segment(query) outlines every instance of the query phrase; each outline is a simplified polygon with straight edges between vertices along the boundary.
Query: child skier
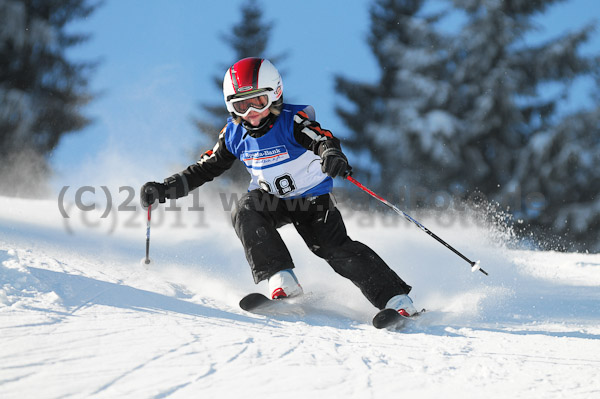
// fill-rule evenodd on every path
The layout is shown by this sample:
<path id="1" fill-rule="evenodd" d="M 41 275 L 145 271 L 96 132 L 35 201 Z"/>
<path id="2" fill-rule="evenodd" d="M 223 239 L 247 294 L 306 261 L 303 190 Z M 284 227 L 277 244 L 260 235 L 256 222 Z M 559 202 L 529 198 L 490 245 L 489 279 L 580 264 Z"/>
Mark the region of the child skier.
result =
<path id="1" fill-rule="evenodd" d="M 225 172 L 237 159 L 244 163 L 251 176 L 248 192 L 242 196 L 232 214 L 232 223 L 244 249 L 256 284 L 267 279 L 271 299 L 279 299 L 301 295 L 303 291 L 293 271 L 294 265 L 289 252 L 277 230 L 281 226 L 292 223 L 311 251 L 328 262 L 335 272 L 351 280 L 377 309 L 393 308 L 406 317 L 417 313 L 408 294 L 411 288 L 369 247 L 348 237 L 342 217 L 330 196 L 334 178 L 338 176 L 347 177 L 352 171 L 337 139 L 315 121 L 314 109 L 310 106 L 283 103 L 283 86 L 280 74 L 268 60 L 259 58 L 245 58 L 234 64 L 225 74 L 223 85 L 224 100 L 231 116 L 222 130 L 213 149 L 205 152 L 197 162 L 181 172 L 165 179 L 164 183 L 148 182 L 141 189 L 141 203 L 146 208 L 158 201 L 186 196 L 189 192 Z"/>

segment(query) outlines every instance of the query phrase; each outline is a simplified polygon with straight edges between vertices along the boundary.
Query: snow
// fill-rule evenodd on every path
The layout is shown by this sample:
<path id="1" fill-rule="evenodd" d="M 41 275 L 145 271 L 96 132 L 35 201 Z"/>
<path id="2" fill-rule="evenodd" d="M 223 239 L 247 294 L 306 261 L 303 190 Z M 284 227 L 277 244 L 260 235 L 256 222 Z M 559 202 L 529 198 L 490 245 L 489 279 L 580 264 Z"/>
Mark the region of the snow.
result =
<path id="1" fill-rule="evenodd" d="M 512 249 L 501 231 L 458 217 L 450 221 L 420 219 L 426 226 L 473 259 L 479 259 L 489 276 L 470 272 L 469 265 L 408 222 L 345 211 L 349 235 L 370 245 L 414 288 L 411 294 L 417 307 L 429 310 L 404 332 L 377 331 L 369 324 L 375 310 L 352 284 L 332 272 L 325 262 L 311 255 L 292 228 L 281 229 L 297 264 L 297 274 L 307 293 L 306 314 L 272 317 L 248 314 L 236 304 L 245 293 L 266 290 L 266 285 L 254 286 L 241 247 L 218 201 L 208 203 L 203 222 L 183 208 L 178 224 L 171 223 L 176 214 L 156 211 L 150 250 L 153 262 L 148 270 L 138 262 L 144 255 L 145 224 L 143 212 L 114 212 L 102 220 L 103 209 L 87 213 L 66 205 L 70 218 L 62 219 L 55 200 L 21 200 L 0 197 L 0 396 L 4 398 L 190 398 L 285 396 L 291 398 L 322 397 L 367 397 L 464 398 L 474 397 L 499 398 L 591 398 L 600 396 L 600 254 L 572 254 Z"/>

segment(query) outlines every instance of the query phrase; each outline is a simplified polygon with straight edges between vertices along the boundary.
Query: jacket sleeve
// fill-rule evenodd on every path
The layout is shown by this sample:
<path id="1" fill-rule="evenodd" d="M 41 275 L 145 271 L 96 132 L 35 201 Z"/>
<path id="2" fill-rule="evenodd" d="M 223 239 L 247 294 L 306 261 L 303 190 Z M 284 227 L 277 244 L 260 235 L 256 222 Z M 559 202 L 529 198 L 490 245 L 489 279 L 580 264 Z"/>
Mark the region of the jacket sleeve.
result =
<path id="1" fill-rule="evenodd" d="M 167 199 L 178 198 L 188 195 L 189 192 L 220 175 L 230 169 L 237 157 L 227 149 L 225 142 L 225 128 L 223 128 L 220 134 L 217 142 L 213 149 L 205 152 L 196 163 L 192 164 L 184 170 L 165 179 L 165 183 L 167 186 Z"/>
<path id="2" fill-rule="evenodd" d="M 313 106 L 308 106 L 303 110 L 298 112 L 294 117 L 294 136 L 296 141 L 308 150 L 313 151 L 316 155 L 321 155 L 324 150 L 330 148 L 336 148 L 341 150 L 340 140 L 333 136 L 331 132 L 328 130 L 321 128 L 320 124 L 314 120 L 315 118 Z"/>

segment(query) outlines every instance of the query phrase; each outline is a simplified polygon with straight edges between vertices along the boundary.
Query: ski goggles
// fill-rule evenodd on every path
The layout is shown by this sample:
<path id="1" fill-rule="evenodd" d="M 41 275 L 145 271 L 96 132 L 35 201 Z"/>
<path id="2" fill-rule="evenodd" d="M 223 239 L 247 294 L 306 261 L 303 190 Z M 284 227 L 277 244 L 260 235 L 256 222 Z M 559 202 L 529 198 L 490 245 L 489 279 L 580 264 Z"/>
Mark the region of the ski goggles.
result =
<path id="1" fill-rule="evenodd" d="M 242 117 L 246 117 L 252 109 L 256 111 L 260 112 L 264 110 L 270 106 L 272 102 L 271 97 L 267 92 L 262 91 L 251 95 L 239 98 L 233 98 L 229 100 L 235 114 Z"/>

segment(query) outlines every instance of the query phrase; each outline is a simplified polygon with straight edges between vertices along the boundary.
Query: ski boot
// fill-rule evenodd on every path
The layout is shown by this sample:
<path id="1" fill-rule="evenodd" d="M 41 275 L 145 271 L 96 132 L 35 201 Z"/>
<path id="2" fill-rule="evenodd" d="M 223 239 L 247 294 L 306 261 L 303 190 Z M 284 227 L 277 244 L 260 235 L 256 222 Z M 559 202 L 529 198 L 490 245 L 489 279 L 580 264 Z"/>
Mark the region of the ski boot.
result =
<path id="1" fill-rule="evenodd" d="M 286 269 L 275 274 L 269 278 L 268 283 L 271 299 L 280 299 L 302 295 L 303 294 L 303 290 L 298 281 L 292 269 Z"/>
<path id="2" fill-rule="evenodd" d="M 417 309 L 414 306 L 411 298 L 407 295 L 403 294 L 404 295 L 397 295 L 391 298 L 387 303 L 385 307 L 387 309 L 394 309 L 401 315 L 405 317 L 409 317 L 414 315 L 417 313 Z"/>

